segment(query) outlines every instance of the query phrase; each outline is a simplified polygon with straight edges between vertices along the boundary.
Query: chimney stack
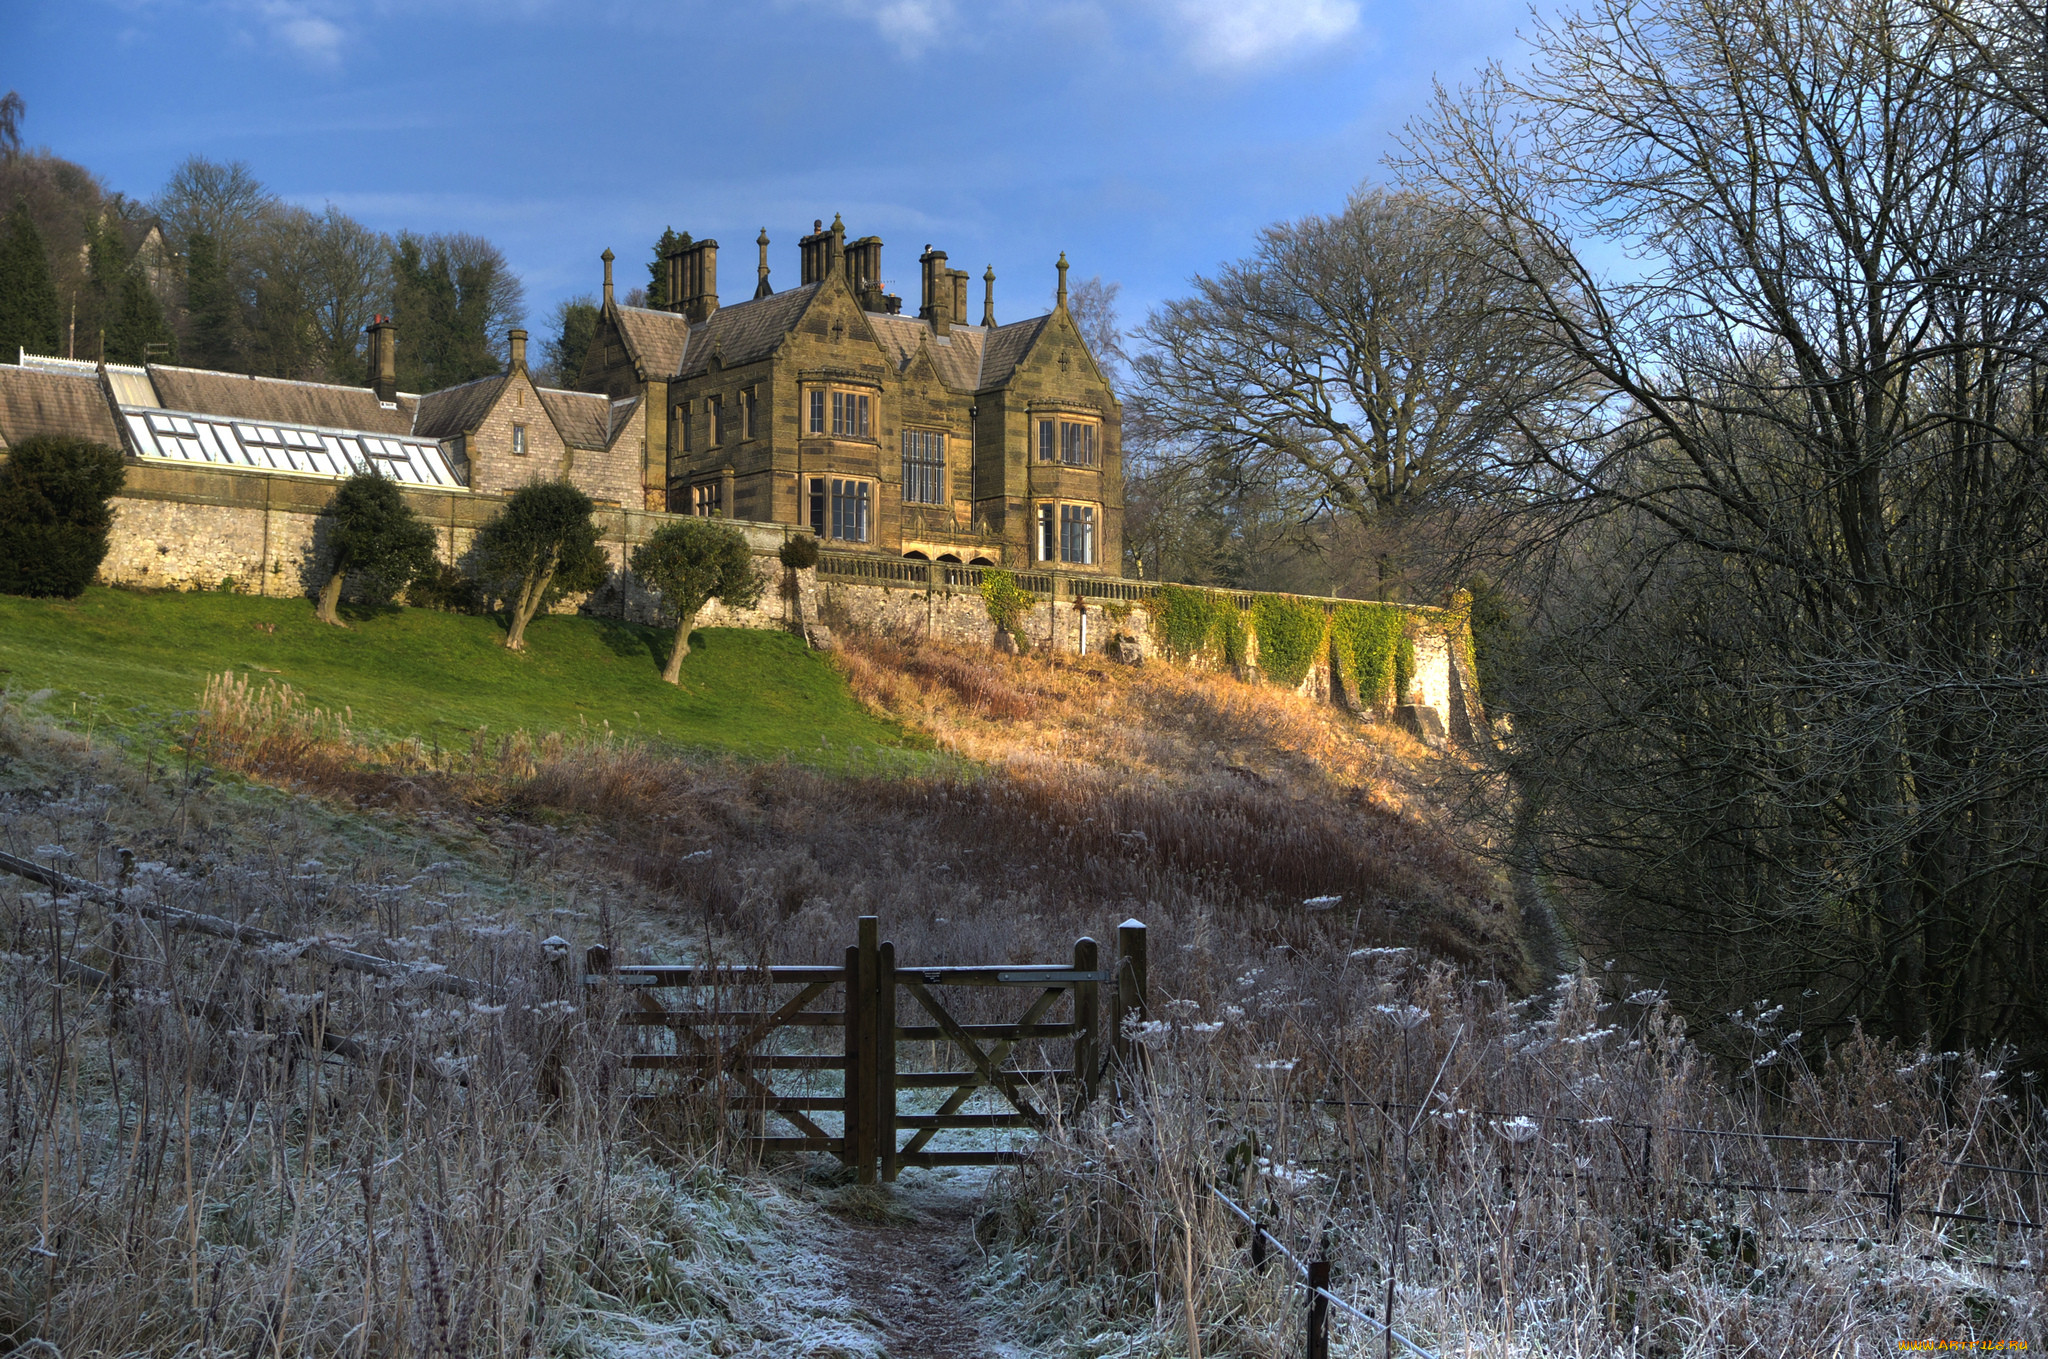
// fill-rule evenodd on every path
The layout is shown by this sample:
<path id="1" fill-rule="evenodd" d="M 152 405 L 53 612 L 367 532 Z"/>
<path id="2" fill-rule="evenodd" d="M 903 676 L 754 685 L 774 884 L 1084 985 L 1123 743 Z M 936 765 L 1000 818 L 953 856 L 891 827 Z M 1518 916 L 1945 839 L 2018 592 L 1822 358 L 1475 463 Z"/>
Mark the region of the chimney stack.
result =
<path id="1" fill-rule="evenodd" d="M 969 283 L 969 274 L 964 270 L 948 270 L 946 276 L 950 283 L 950 305 L 949 316 L 954 324 L 966 325 L 967 292 Z"/>
<path id="2" fill-rule="evenodd" d="M 994 309 L 994 287 L 996 277 L 991 263 L 984 275 L 985 292 L 984 313 L 981 324 L 986 328 L 994 328 L 997 324 Z"/>
<path id="3" fill-rule="evenodd" d="M 525 373 L 527 366 L 526 355 L 528 332 L 523 329 L 514 329 L 509 332 L 510 370 L 516 373 Z"/>
<path id="4" fill-rule="evenodd" d="M 758 300 L 772 295 L 773 291 L 769 281 L 770 269 L 768 258 L 770 239 L 764 226 L 761 230 L 756 242 L 759 249 L 758 280 L 754 298 Z"/>
<path id="5" fill-rule="evenodd" d="M 1066 310 L 1068 302 L 1068 294 L 1067 277 L 1069 264 L 1062 250 L 1056 265 L 1058 276 L 1056 303 L 1058 309 Z"/>
<path id="6" fill-rule="evenodd" d="M 368 382 L 381 402 L 395 402 L 397 395 L 396 364 L 396 328 L 387 317 L 379 314 L 367 329 L 369 337 Z"/>
<path id="7" fill-rule="evenodd" d="M 601 256 L 603 267 L 603 305 L 608 308 L 612 306 L 614 301 L 613 265 L 616 256 L 608 247 Z"/>
<path id="8" fill-rule="evenodd" d="M 671 290 L 676 295 L 676 308 L 693 323 L 704 322 L 719 309 L 716 276 L 718 242 L 708 239 L 687 244 L 670 258 L 668 269 Z"/>
<path id="9" fill-rule="evenodd" d="M 929 244 L 920 258 L 922 287 L 922 303 L 919 315 L 931 322 L 935 335 L 948 335 L 952 323 L 953 285 L 949 275 L 946 252 L 932 249 Z"/>

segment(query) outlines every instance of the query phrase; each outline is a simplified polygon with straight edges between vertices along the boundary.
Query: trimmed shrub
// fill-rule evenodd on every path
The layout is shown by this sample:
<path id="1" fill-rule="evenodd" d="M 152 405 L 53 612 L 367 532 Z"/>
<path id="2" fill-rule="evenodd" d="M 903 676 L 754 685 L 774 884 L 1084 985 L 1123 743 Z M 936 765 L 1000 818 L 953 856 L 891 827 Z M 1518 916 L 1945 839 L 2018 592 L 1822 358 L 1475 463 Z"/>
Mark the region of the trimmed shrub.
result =
<path id="1" fill-rule="evenodd" d="M 817 564 L 820 556 L 819 541 L 814 535 L 800 534 L 785 540 L 778 552 L 779 561 L 786 568 L 797 571 L 814 568 Z"/>
<path id="2" fill-rule="evenodd" d="M 455 566 L 444 563 L 437 563 L 412 581 L 405 591 L 406 602 L 411 607 L 465 614 L 480 614 L 486 611 L 486 602 L 477 583 Z"/>
<path id="3" fill-rule="evenodd" d="M 1260 669 L 1269 681 L 1290 689 L 1300 686 L 1322 650 L 1326 628 L 1326 616 L 1321 608 L 1296 600 L 1270 596 L 1259 598 L 1252 612 L 1252 624 L 1258 640 Z"/>
<path id="4" fill-rule="evenodd" d="M 396 482 L 374 471 L 363 471 L 342 480 L 326 510 L 329 529 L 320 566 L 325 577 L 318 598 L 318 617 L 330 624 L 341 623 L 336 611 L 347 578 L 354 578 L 358 600 L 373 604 L 387 603 L 416 578 L 432 570 L 435 564 L 435 533 L 405 501 Z"/>
<path id="5" fill-rule="evenodd" d="M 107 554 L 112 512 L 108 502 L 126 480 L 120 452 L 98 443 L 59 436 L 38 436 L 14 445 L 0 471 L 0 593 L 73 598 L 84 592 Z"/>

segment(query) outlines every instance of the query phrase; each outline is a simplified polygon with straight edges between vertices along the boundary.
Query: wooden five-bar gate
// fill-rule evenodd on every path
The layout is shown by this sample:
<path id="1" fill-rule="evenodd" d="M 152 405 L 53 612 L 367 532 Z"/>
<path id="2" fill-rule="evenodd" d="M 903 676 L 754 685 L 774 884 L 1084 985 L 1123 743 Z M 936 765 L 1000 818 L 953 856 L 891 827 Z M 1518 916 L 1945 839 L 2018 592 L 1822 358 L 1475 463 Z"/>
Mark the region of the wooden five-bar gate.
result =
<path id="1" fill-rule="evenodd" d="M 1094 939 L 1077 940 L 1070 964 L 925 967 L 899 966 L 892 943 L 879 940 L 878 918 L 864 915 L 842 966 L 617 966 L 604 948 L 589 949 L 586 985 L 627 990 L 620 1023 L 672 1033 L 672 1046 L 637 1041 L 623 1059 L 628 1069 L 675 1072 L 677 1079 L 647 1097 L 698 1099 L 742 1120 L 744 1141 L 757 1151 L 808 1151 L 834 1154 L 866 1183 L 893 1179 L 903 1167 L 986 1165 L 1012 1161 L 1022 1154 L 1011 1148 L 930 1149 L 943 1131 L 1043 1130 L 1056 1108 L 1070 1114 L 1085 1106 L 1133 1051 L 1128 1028 L 1148 1015 L 1146 930 L 1134 919 L 1118 927 L 1116 957 L 1103 968 Z M 1031 997 L 1017 1020 L 1000 1023 L 960 1022 L 946 992 L 961 987 L 1013 989 Z M 904 1070 L 898 1052 L 908 1042 L 954 1057 L 953 1069 Z M 1043 1054 L 1048 1043 L 1067 1044 L 1070 1061 L 1027 1068 L 1016 1065 L 1020 1048 Z M 999 1096 L 1003 1107 L 991 1112 L 964 1112 L 982 1090 Z M 801 1031 L 841 1029 L 843 1043 L 821 1043 Z M 946 1091 L 934 1108 L 903 1093 Z M 838 1092 L 813 1093 L 813 1082 L 829 1083 L 838 1072 Z M 1111 1013 L 1110 1042 L 1102 1042 L 1103 1000 Z M 807 1073 L 794 1094 L 784 1073 Z M 814 1115 L 839 1115 L 836 1132 Z M 688 994 L 670 1005 L 662 992 Z"/>

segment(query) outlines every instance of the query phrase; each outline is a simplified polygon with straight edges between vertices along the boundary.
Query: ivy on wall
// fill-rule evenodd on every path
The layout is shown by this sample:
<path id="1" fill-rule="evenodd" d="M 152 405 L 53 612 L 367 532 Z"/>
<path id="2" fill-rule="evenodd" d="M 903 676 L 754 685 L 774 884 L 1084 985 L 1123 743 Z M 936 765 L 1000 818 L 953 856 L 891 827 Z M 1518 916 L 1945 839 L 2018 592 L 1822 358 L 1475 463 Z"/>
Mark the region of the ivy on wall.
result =
<path id="1" fill-rule="evenodd" d="M 1252 611 L 1252 625 L 1258 640 L 1259 665 L 1266 679 L 1287 688 L 1298 688 L 1323 650 L 1327 619 L 1321 608 L 1281 596 L 1260 597 Z"/>
<path id="2" fill-rule="evenodd" d="M 1407 634 L 1403 610 L 1378 603 L 1348 603 L 1339 606 L 1331 623 L 1331 646 L 1333 663 L 1364 705 L 1383 707 L 1405 692 L 1400 686 L 1413 680 L 1414 646 Z"/>
<path id="3" fill-rule="evenodd" d="M 1242 613 L 1229 597 L 1216 592 L 1178 585 L 1163 585 L 1151 605 L 1155 638 L 1171 659 L 1184 663 L 1209 653 L 1233 668 L 1244 663 L 1247 650 L 1247 633 Z"/>

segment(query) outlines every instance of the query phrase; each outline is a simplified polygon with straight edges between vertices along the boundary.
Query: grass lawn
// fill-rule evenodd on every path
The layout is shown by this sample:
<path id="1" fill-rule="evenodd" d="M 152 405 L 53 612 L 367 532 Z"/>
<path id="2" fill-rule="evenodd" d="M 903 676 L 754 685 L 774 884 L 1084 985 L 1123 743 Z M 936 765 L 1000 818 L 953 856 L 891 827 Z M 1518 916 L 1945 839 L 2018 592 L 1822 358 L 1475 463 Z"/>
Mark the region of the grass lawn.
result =
<path id="1" fill-rule="evenodd" d="M 229 670 L 288 683 L 313 706 L 348 711 L 356 731 L 467 747 L 475 730 L 577 733 L 587 728 L 674 746 L 762 757 L 781 755 L 836 767 L 923 763 L 929 743 L 861 707 L 829 664 L 788 633 L 713 628 L 694 633 L 680 688 L 661 683 L 660 669 L 673 633 L 576 615 L 539 618 L 529 627 L 525 652 L 506 651 L 501 620 L 408 609 L 342 611 L 352 626 L 344 631 L 317 622 L 310 602 L 207 593 L 142 592 L 94 587 L 74 601 L 0 597 L 0 690 L 73 728 L 114 729 L 144 739 L 175 735 L 211 675 Z"/>

